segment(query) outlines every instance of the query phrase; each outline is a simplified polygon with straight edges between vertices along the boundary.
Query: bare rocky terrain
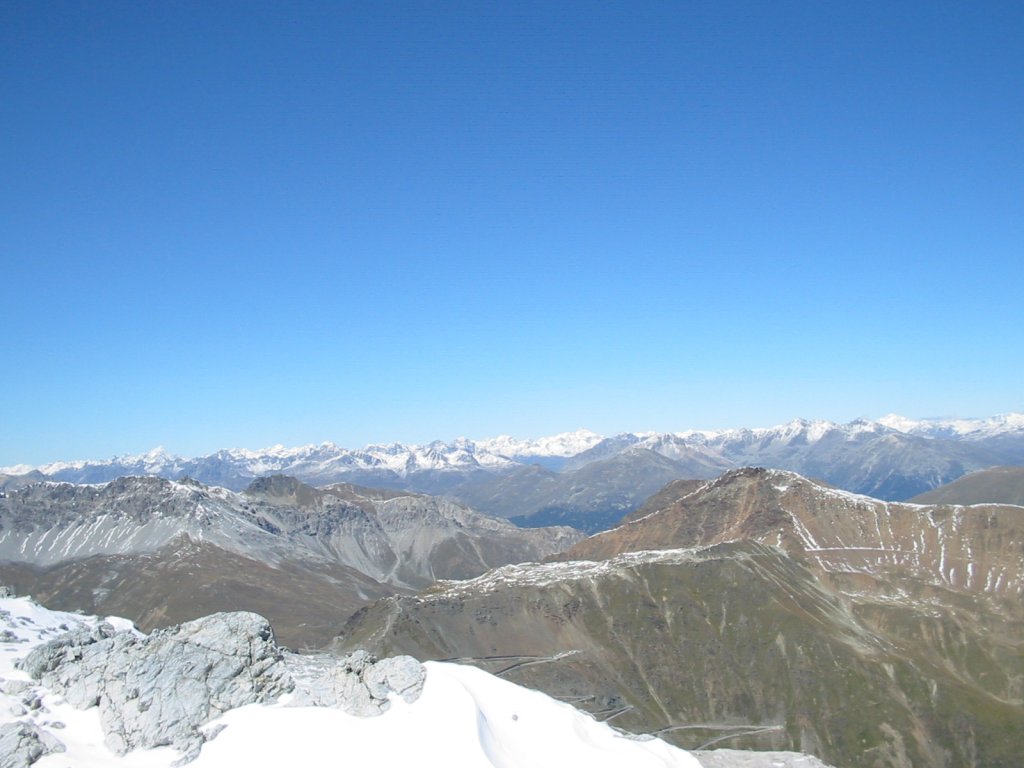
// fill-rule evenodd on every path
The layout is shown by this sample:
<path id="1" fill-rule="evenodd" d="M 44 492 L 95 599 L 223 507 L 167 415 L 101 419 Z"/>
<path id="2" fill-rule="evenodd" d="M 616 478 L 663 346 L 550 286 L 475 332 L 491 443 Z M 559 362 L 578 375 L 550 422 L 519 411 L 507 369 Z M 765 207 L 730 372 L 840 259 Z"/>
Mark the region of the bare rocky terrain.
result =
<path id="1" fill-rule="evenodd" d="M 519 681 L 573 701 L 631 731 L 657 733 L 684 747 L 721 746 L 809 752 L 836 766 L 901 768 L 1017 765 L 1024 738 L 1024 509 L 1014 507 L 929 507 L 888 503 L 831 489 L 788 472 L 743 468 L 696 488 L 682 485 L 661 495 L 664 506 L 613 530 L 591 537 L 548 564 L 507 566 L 468 582 L 443 583 L 414 596 L 390 596 L 359 612 L 345 625 L 334 646 L 340 651 L 363 646 L 383 655 L 404 651 L 420 658 L 462 657 L 501 668 Z"/>
<path id="2" fill-rule="evenodd" d="M 148 630 L 223 610 L 249 610 L 269 617 L 283 642 L 294 646 L 322 645 L 351 612 L 377 597 L 427 586 L 439 578 L 468 578 L 505 563 L 540 559 L 574 544 L 582 535 L 570 528 L 523 530 L 505 521 L 481 515 L 451 501 L 405 492 L 382 492 L 342 484 L 318 490 L 290 478 L 275 476 L 254 481 L 243 494 L 190 481 L 170 481 L 153 477 L 126 477 L 99 486 L 44 482 L 0 492 L 0 578 L 56 608 L 127 616 Z"/>

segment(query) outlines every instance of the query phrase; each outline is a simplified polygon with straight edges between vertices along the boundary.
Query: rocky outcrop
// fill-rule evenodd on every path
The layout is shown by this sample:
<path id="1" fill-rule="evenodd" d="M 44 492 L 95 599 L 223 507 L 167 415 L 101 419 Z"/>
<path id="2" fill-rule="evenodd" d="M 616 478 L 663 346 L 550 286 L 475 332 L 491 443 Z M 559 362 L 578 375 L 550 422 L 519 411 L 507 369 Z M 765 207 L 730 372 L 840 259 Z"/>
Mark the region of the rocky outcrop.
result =
<path id="1" fill-rule="evenodd" d="M 130 631 L 115 633 L 109 624 L 101 624 L 93 630 L 74 631 L 34 649 L 24 661 L 23 670 L 47 687 L 64 695 L 69 703 L 79 708 L 98 706 L 107 746 L 119 755 L 140 747 L 171 746 L 188 754 L 198 750 L 204 740 L 199 727 L 229 709 L 276 698 L 291 688 L 281 664 L 282 654 L 265 619 L 254 613 L 218 614 L 142 637 Z"/>
<path id="2" fill-rule="evenodd" d="M 397 693 L 408 703 L 415 701 L 421 693 L 425 680 L 424 667 L 410 656 L 393 657 L 378 661 L 366 651 L 357 650 L 339 659 L 328 655 L 305 656 L 290 655 L 287 665 L 292 678 L 296 683 L 291 706 L 315 706 L 339 708 L 356 716 L 371 716 L 379 714 L 388 707 L 390 693 Z"/>
<path id="3" fill-rule="evenodd" d="M 108 624 L 73 630 L 34 649 L 19 665 L 35 680 L 62 695 L 78 708 L 98 707 L 107 746 L 118 755 L 139 748 L 170 746 L 183 752 L 182 763 L 196 757 L 207 736 L 201 727 L 226 711 L 252 703 L 270 703 L 286 693 L 293 693 L 292 705 L 336 707 L 361 717 L 384 712 L 393 693 L 411 702 L 418 697 L 425 679 L 425 668 L 409 657 L 378 661 L 363 651 L 340 659 L 323 655 L 306 657 L 291 654 L 276 645 L 270 623 L 257 614 L 240 612 L 217 614 L 143 636 L 131 630 L 117 632 Z"/>
<path id="4" fill-rule="evenodd" d="M 64 746 L 51 734 L 38 728 L 33 724 L 25 722 L 11 722 L 0 725 L 0 767 L 5 768 L 27 768 L 45 755 L 65 751 Z"/>

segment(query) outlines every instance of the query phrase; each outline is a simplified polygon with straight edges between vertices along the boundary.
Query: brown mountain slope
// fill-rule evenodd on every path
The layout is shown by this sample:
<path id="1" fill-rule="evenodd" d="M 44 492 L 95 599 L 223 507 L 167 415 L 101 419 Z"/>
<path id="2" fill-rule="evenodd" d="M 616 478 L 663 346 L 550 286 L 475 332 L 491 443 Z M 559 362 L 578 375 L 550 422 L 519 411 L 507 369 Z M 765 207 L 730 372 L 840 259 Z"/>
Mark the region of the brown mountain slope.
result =
<path id="1" fill-rule="evenodd" d="M 948 484 L 922 494 L 911 499 L 911 503 L 928 504 L 952 504 L 965 505 L 989 503 L 1024 505 L 1024 467 L 996 467 L 970 473 Z"/>
<path id="2" fill-rule="evenodd" d="M 1018 765 L 1024 746 L 1024 509 L 1013 507 L 924 507 L 883 502 L 830 489 L 785 471 L 734 470 L 695 491 L 684 492 L 662 510 L 581 542 L 560 562 L 503 568 L 469 582 L 445 584 L 414 598 L 387 598 L 352 617 L 337 645 L 438 657 L 557 657 L 549 663 L 520 666 L 514 658 L 501 661 L 528 684 L 614 715 L 617 724 L 635 731 L 661 731 L 690 749 L 724 736 L 723 746 L 800 749 L 847 768 L 969 768 Z"/>
<path id="3" fill-rule="evenodd" d="M 676 547 L 699 547 L 740 540 L 751 540 L 779 547 L 792 554 L 807 556 L 809 563 L 833 574 L 893 574 L 920 579 L 923 583 L 1001 598 L 1019 598 L 1024 592 L 1024 508 L 1006 505 L 956 506 L 924 506 L 886 502 L 831 489 L 789 472 L 751 468 L 730 471 L 697 491 L 685 495 L 657 512 L 582 541 L 554 559 L 604 559 L 625 552 Z"/>
<path id="4" fill-rule="evenodd" d="M 492 671 L 505 670 L 510 679 L 571 701 L 633 732 L 655 732 L 691 750 L 713 742 L 721 746 L 760 749 L 793 749 L 816 754 L 830 764 L 852 768 L 1016 766 L 1024 738 L 1024 704 L 1021 700 L 1022 649 L 973 630 L 968 613 L 946 608 L 939 602 L 891 601 L 877 606 L 896 633 L 905 633 L 908 642 L 895 642 L 861 615 L 862 610 L 779 549 L 748 541 L 704 549 L 630 553 L 602 562 L 574 562 L 504 567 L 472 581 L 447 583 L 416 597 L 386 598 L 354 615 L 334 644 L 339 652 L 363 647 L 380 654 L 409 653 L 420 658 L 471 658 Z M 989 675 L 982 687 L 913 635 L 922 627 L 948 643 L 952 653 L 970 657 L 973 675 Z"/>
<path id="5" fill-rule="evenodd" d="M 672 481 L 659 491 L 650 497 L 635 511 L 627 515 L 620 521 L 620 525 L 637 520 L 654 512 L 658 511 L 707 485 L 711 481 L 699 479 L 681 479 Z"/>
<path id="6" fill-rule="evenodd" d="M 383 585 L 350 568 L 326 562 L 316 564 L 283 561 L 273 565 L 183 536 L 157 551 L 141 554 L 95 556 L 43 568 L 22 563 L 0 563 L 0 582 L 12 585 L 19 594 L 29 594 L 56 610 L 80 610 L 93 614 L 129 617 L 145 632 L 222 611 L 254 611 L 269 618 L 281 643 L 297 648 L 325 646 L 335 634 L 337 626 L 368 601 L 397 592 L 394 587 Z"/>

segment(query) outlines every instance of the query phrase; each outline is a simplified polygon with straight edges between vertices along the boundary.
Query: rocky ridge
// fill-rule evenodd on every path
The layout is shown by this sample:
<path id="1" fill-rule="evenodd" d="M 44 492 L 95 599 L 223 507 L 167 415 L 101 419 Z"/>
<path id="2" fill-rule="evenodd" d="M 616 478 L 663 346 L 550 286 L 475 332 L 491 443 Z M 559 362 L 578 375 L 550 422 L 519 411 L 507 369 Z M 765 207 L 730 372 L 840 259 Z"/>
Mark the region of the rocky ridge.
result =
<path id="1" fill-rule="evenodd" d="M 256 480 L 242 494 L 188 480 L 172 481 L 154 477 L 129 477 L 98 485 L 41 482 L 0 493 L 0 578 L 61 608 L 128 616 L 146 631 L 218 611 L 244 609 L 270 616 L 288 644 L 302 646 L 326 643 L 338 623 L 363 604 L 381 596 L 428 585 L 438 578 L 467 578 L 509 562 L 541 559 L 578 541 L 583 534 L 567 528 L 523 530 L 505 521 L 484 516 L 452 501 L 405 492 L 375 491 L 345 484 L 317 489 L 280 475 Z"/>
<path id="2" fill-rule="evenodd" d="M 242 494 L 188 480 L 170 481 L 154 477 L 125 477 L 100 485 L 38 483 L 0 494 L 0 560 L 30 563 L 41 566 L 98 555 L 121 555 L 155 551 L 181 535 L 273 564 L 297 560 L 344 564 L 376 580 L 398 586 L 424 586 L 436 578 L 465 577 L 510 560 L 542 558 L 573 543 L 580 535 L 567 529 L 525 530 L 447 500 L 410 493 L 381 494 L 347 485 L 315 489 L 289 477 L 274 476 L 257 480 Z"/>
<path id="3" fill-rule="evenodd" d="M 751 540 L 777 546 L 791 554 L 801 556 L 823 572 L 839 575 L 894 576 L 913 578 L 933 586 L 992 597 L 1017 599 L 1024 594 L 1024 508 L 1010 505 L 922 505 L 887 502 L 826 487 L 790 472 L 752 468 L 730 471 L 696 489 L 681 485 L 678 499 L 661 498 L 662 507 L 621 526 L 589 538 L 556 557 L 560 559 L 602 559 L 626 552 L 681 546 L 701 547 L 739 540 Z"/>
<path id="4" fill-rule="evenodd" d="M 63 749 L 47 715 L 38 686 L 61 695 L 71 705 L 80 709 L 97 708 L 107 747 L 118 756 L 139 749 L 168 746 L 181 753 L 180 765 L 196 758 L 204 742 L 215 737 L 218 731 L 204 727 L 226 711 L 250 704 L 268 704 L 288 695 L 288 706 L 334 707 L 361 717 L 377 715 L 389 708 L 392 694 L 412 703 L 422 691 L 426 673 L 421 664 L 406 656 L 378 661 L 363 651 L 340 658 L 323 655 L 301 656 L 277 647 L 269 622 L 252 613 L 224 613 L 143 635 L 131 628 L 64 615 L 61 626 L 42 626 L 29 618 L 3 642 L 28 642 L 26 635 L 52 635 L 15 664 L 30 680 L 3 680 L 3 696 L 15 696 L 27 704 L 20 711 L 32 719 L 6 725 L 0 736 L 3 764 L 31 763 L 43 754 Z M 10 605 L 0 619 L 11 624 Z"/>

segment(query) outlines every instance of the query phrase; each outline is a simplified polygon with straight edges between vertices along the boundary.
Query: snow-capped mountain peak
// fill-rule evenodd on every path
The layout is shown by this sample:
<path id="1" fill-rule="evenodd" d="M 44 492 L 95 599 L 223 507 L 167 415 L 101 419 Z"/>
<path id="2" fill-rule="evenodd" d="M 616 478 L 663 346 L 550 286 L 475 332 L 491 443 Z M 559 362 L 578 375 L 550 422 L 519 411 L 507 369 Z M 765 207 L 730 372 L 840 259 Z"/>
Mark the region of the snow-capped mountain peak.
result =
<path id="1" fill-rule="evenodd" d="M 976 441 L 1008 434 L 1024 434 L 1024 413 L 1009 413 L 986 418 L 957 418 L 911 419 L 894 414 L 890 414 L 879 419 L 879 423 L 901 432 L 926 437 Z"/>
<path id="2" fill-rule="evenodd" d="M 533 440 L 523 440 L 504 435 L 479 441 L 475 444 L 482 450 L 507 457 L 558 457 L 567 458 L 578 454 L 593 447 L 603 440 L 603 436 L 587 429 L 580 429 L 575 431 L 558 434 Z"/>
<path id="3" fill-rule="evenodd" d="M 677 464 L 678 477 L 708 477 L 734 466 L 768 466 L 821 473 L 820 466 L 838 467 L 828 481 L 866 494 L 882 493 L 885 498 L 906 498 L 952 480 L 964 472 L 1003 464 L 1017 464 L 1024 453 L 1024 414 L 1012 413 L 984 419 L 911 419 L 892 414 L 875 421 L 861 418 L 845 424 L 824 420 L 796 419 L 773 427 L 673 432 L 626 432 L 607 438 L 587 429 L 527 440 L 504 435 L 479 441 L 464 437 L 421 444 L 371 444 L 353 451 L 329 442 L 288 448 L 278 444 L 262 450 L 228 449 L 188 460 L 158 448 L 143 454 L 100 461 L 55 462 L 36 468 L 49 478 L 80 483 L 100 483 L 125 475 L 156 475 L 171 479 L 187 476 L 240 491 L 257 477 L 286 473 L 314 486 L 342 482 L 445 494 L 467 481 L 501 474 L 536 463 L 554 472 L 571 472 L 631 449 L 645 449 Z M 898 452 L 906 465 L 907 436 L 943 441 L 932 459 L 919 442 L 923 466 L 891 466 Z M 21 463 L 0 473 L 25 475 L 33 468 Z"/>

